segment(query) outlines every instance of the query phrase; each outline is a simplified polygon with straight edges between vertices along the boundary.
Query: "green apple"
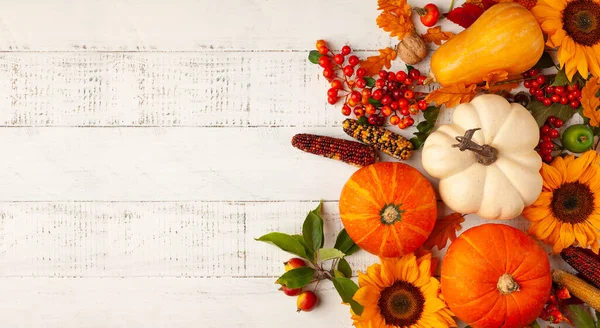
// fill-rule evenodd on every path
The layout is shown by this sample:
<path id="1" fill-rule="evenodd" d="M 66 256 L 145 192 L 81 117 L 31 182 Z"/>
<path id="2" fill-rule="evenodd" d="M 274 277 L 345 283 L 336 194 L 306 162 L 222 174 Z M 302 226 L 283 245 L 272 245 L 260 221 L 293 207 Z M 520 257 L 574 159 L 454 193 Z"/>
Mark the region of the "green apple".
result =
<path id="1" fill-rule="evenodd" d="M 585 151 L 590 149 L 593 145 L 594 137 L 593 133 L 589 126 L 582 124 L 578 124 L 570 126 L 563 132 L 562 137 L 562 144 L 564 148 L 572 152 L 577 153 L 581 153 Z"/>

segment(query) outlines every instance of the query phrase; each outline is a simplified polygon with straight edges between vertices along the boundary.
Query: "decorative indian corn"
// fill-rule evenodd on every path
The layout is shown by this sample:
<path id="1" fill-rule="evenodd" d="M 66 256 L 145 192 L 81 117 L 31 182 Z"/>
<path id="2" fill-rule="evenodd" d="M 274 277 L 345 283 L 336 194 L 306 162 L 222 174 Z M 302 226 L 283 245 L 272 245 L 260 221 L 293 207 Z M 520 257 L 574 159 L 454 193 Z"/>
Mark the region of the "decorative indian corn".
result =
<path id="1" fill-rule="evenodd" d="M 378 161 L 378 154 L 374 148 L 358 142 L 325 136 L 309 134 L 296 134 L 292 139 L 292 145 L 297 148 L 306 152 L 325 157 L 342 161 L 349 164 L 361 167 L 372 164 Z"/>
<path id="2" fill-rule="evenodd" d="M 572 267 L 583 277 L 600 289 L 600 257 L 592 252 L 591 250 L 582 248 L 570 246 L 570 247 L 563 249 L 560 254 L 564 261 L 568 263 Z"/>
<path id="3" fill-rule="evenodd" d="M 408 159 L 412 155 L 413 146 L 411 142 L 402 136 L 381 127 L 376 126 L 364 125 L 358 124 L 357 120 L 347 119 L 343 123 L 343 128 L 346 133 L 356 139 L 374 147 L 391 156 L 397 159 L 404 160 Z"/>
<path id="4" fill-rule="evenodd" d="M 593 308 L 597 311 L 600 311 L 600 290 L 574 275 L 557 269 L 552 271 L 552 277 L 554 282 L 563 287 L 566 287 L 569 292 Z"/>

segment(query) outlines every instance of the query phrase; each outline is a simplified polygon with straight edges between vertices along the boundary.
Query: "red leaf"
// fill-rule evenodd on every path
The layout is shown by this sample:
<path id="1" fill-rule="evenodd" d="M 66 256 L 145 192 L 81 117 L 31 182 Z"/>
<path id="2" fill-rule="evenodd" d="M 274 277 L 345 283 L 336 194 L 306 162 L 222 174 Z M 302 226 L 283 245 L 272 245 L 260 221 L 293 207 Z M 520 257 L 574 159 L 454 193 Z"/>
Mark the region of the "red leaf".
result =
<path id="1" fill-rule="evenodd" d="M 455 8 L 446 15 L 447 19 L 465 28 L 467 28 L 473 24 L 483 13 L 484 9 L 476 5 L 469 3 L 465 3 L 463 6 Z"/>
<path id="2" fill-rule="evenodd" d="M 484 9 L 486 10 L 490 8 L 492 6 L 498 3 L 498 1 L 492 0 L 482 0 L 482 4 Z"/>

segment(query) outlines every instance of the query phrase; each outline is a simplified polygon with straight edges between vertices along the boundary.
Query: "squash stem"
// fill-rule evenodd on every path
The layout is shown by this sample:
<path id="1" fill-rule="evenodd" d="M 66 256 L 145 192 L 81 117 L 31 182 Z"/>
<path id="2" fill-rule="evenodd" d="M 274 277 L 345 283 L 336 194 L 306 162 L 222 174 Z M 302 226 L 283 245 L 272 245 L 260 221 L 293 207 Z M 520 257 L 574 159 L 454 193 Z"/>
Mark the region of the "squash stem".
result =
<path id="1" fill-rule="evenodd" d="M 490 165 L 495 162 L 498 158 L 498 152 L 495 148 L 488 145 L 480 145 L 471 140 L 475 132 L 481 128 L 474 129 L 470 129 L 465 132 L 464 136 L 457 136 L 456 140 L 460 142 L 451 146 L 458 148 L 462 151 L 469 150 L 476 154 L 476 158 L 479 163 L 485 165 L 485 166 Z"/>

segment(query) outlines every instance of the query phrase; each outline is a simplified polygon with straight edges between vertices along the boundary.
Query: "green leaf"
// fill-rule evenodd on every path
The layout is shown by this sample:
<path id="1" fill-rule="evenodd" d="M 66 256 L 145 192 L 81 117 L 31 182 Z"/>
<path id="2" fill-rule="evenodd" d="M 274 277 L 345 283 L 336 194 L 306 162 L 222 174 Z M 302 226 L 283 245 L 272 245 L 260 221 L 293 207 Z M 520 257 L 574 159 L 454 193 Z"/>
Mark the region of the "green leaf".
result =
<path id="1" fill-rule="evenodd" d="M 361 249 L 354 242 L 350 237 L 345 229 L 342 229 L 339 233 L 336 239 L 336 241 L 334 247 L 335 248 L 339 250 L 348 256 L 353 254 L 359 250 Z"/>
<path id="2" fill-rule="evenodd" d="M 414 149 L 420 149 L 434 127 L 438 117 L 439 113 L 439 107 L 429 106 L 423 113 L 425 121 L 420 122 L 417 126 L 418 132 L 413 133 L 416 136 L 410 139 Z"/>
<path id="3" fill-rule="evenodd" d="M 292 236 L 283 233 L 277 232 L 273 232 L 262 236 L 254 240 L 270 243 L 274 245 L 285 251 L 299 256 L 303 258 L 308 258 L 303 245 L 299 242 Z"/>
<path id="4" fill-rule="evenodd" d="M 321 207 L 323 202 L 320 202 L 317 208 L 309 212 L 303 224 L 302 233 L 307 246 L 312 250 L 316 252 L 320 248 L 324 245 L 323 226 L 323 220 L 320 215 Z"/>
<path id="5" fill-rule="evenodd" d="M 421 138 L 417 137 L 414 137 L 409 140 L 412 144 L 414 149 L 419 149 L 423 146 L 424 142 L 425 141 Z"/>
<path id="6" fill-rule="evenodd" d="M 568 305 L 569 313 L 569 318 L 573 323 L 574 326 L 578 328 L 595 328 L 595 324 L 591 315 L 586 308 L 576 305 Z"/>
<path id="7" fill-rule="evenodd" d="M 596 322 L 596 328 L 600 327 L 600 311 L 595 310 Z"/>
<path id="8" fill-rule="evenodd" d="M 538 322 L 537 321 L 536 319 L 535 321 L 534 321 L 530 324 L 530 328 L 541 328 Z"/>
<path id="9" fill-rule="evenodd" d="M 406 65 L 407 71 L 407 73 L 411 73 L 409 72 L 414 69 L 414 67 L 410 65 Z"/>
<path id="10" fill-rule="evenodd" d="M 353 299 L 353 297 L 356 292 L 359 288 L 355 282 L 350 279 L 346 278 L 335 277 L 331 279 L 334 285 L 334 286 L 344 302 L 349 303 L 352 309 L 355 314 L 360 316 L 365 308 Z"/>
<path id="11" fill-rule="evenodd" d="M 541 57 L 538 61 L 533 67 L 533 68 L 542 69 L 553 67 L 555 66 L 554 62 L 550 54 L 546 52 L 544 52 Z"/>
<path id="12" fill-rule="evenodd" d="M 341 272 L 345 277 L 350 278 L 352 277 L 352 270 L 348 262 L 343 258 L 338 262 L 337 269 L 337 270 Z"/>
<path id="13" fill-rule="evenodd" d="M 325 261 L 337 258 L 341 258 L 345 256 L 345 254 L 339 250 L 334 248 L 322 248 L 318 250 L 319 258 L 321 261 Z"/>
<path id="14" fill-rule="evenodd" d="M 298 241 L 304 248 L 307 256 L 306 258 L 314 262 L 315 260 L 315 255 L 314 251 L 310 249 L 304 240 L 304 238 L 302 235 L 298 234 L 294 235 L 291 236 Z"/>
<path id="15" fill-rule="evenodd" d="M 322 55 L 317 50 L 313 50 L 309 52 L 309 54 L 308 58 L 310 62 L 314 64 L 318 64 L 319 60 L 319 59 Z"/>
<path id="16" fill-rule="evenodd" d="M 542 127 L 545 123 L 548 117 L 553 116 L 559 118 L 565 122 L 573 116 L 576 111 L 572 109 L 569 105 L 563 105 L 559 103 L 554 103 L 550 106 L 546 106 L 542 103 L 538 101 L 531 101 L 527 108 L 531 113 L 535 119 L 539 127 Z"/>
<path id="17" fill-rule="evenodd" d="M 366 85 L 367 87 L 371 87 L 375 86 L 376 80 L 374 78 L 370 77 L 365 77 Z"/>
<path id="18" fill-rule="evenodd" d="M 382 105 L 382 103 L 378 100 L 377 100 L 372 97 L 371 96 L 368 100 L 369 104 L 371 104 L 377 107 L 381 107 Z"/>
<path id="19" fill-rule="evenodd" d="M 368 121 L 368 118 L 365 116 L 361 116 L 357 121 L 359 125 L 370 125 Z"/>
<path id="20" fill-rule="evenodd" d="M 582 87 L 585 85 L 586 81 L 578 72 L 576 72 L 571 81 L 569 81 L 564 68 L 559 70 L 554 78 L 554 82 L 550 85 L 555 86 L 572 85 L 576 84 Z"/>
<path id="21" fill-rule="evenodd" d="M 298 267 L 300 268 L 293 269 L 283 274 L 276 282 L 278 284 L 284 285 L 287 287 L 292 289 L 297 288 L 302 288 L 308 284 L 314 279 L 315 269 L 310 267 Z"/>

